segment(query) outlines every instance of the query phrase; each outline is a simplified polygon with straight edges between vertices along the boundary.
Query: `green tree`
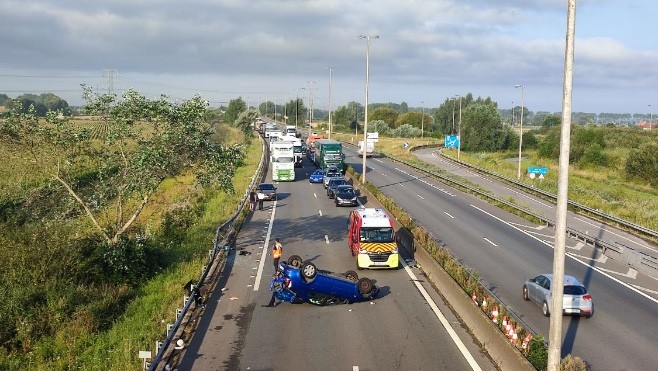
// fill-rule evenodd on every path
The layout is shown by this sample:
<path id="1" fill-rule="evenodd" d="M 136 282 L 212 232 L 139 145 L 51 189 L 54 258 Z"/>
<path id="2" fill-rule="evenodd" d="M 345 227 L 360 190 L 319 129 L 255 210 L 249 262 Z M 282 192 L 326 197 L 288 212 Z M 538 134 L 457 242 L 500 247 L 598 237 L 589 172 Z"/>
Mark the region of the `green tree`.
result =
<path id="1" fill-rule="evenodd" d="M 633 180 L 635 179 L 644 181 L 655 187 L 658 186 L 658 143 L 645 143 L 636 149 L 632 149 L 629 154 L 625 164 L 625 172 L 627 178 Z"/>
<path id="2" fill-rule="evenodd" d="M 114 95 L 98 95 L 84 85 L 85 112 L 95 117 L 99 124 L 108 128 L 104 140 L 92 139 L 89 133 L 54 111 L 48 111 L 45 125 L 39 122 L 33 107 L 25 113 L 19 103 L 10 113 L 9 117 L 1 122 L 0 139 L 4 145 L 12 146 L 32 156 L 27 161 L 36 164 L 44 176 L 60 187 L 87 218 L 97 233 L 110 245 L 115 245 L 123 239 L 151 199 L 152 195 L 164 180 L 185 173 L 193 173 L 200 184 L 232 190 L 232 177 L 243 158 L 243 145 L 227 147 L 210 140 L 213 130 L 202 121 L 209 103 L 197 96 L 178 105 L 171 104 L 166 97 L 151 101 L 131 89 L 118 101 Z M 117 212 L 115 218 L 102 217 L 108 206 Z"/>
<path id="3" fill-rule="evenodd" d="M 288 124 L 293 125 L 303 126 L 306 121 L 308 110 L 303 103 L 303 99 L 299 98 L 287 102 L 286 106 L 286 110 L 288 117 Z M 333 116 L 331 120 L 335 120 Z"/>
<path id="4" fill-rule="evenodd" d="M 511 145 L 511 130 L 505 128 L 502 123 L 500 115 L 495 105 L 491 103 L 474 103 L 463 110 L 462 115 L 461 131 L 462 143 L 461 142 L 462 149 L 469 151 L 486 151 L 491 152 L 506 148 Z"/>
<path id="5" fill-rule="evenodd" d="M 606 146 L 604 129 L 598 128 L 592 128 L 574 127 L 572 131 L 571 139 L 570 154 L 569 158 L 570 163 L 578 163 L 585 154 L 588 149 L 594 145 L 598 145 L 601 152 Z"/>
<path id="6" fill-rule="evenodd" d="M 334 126 L 334 130 L 342 130 L 346 131 L 351 128 L 353 130 L 352 122 L 354 118 L 353 116 L 353 112 L 350 111 L 347 106 L 340 106 L 333 112 L 332 117 L 332 121 Z"/>
<path id="7" fill-rule="evenodd" d="M 413 112 L 408 112 L 399 116 L 395 124 L 395 127 L 399 127 L 406 124 L 410 125 L 419 129 L 428 129 L 431 124 L 432 118 L 428 115 L 421 112 L 411 111 Z"/>
<path id="8" fill-rule="evenodd" d="M 390 134 L 393 136 L 398 137 L 411 138 L 416 137 L 420 137 L 421 135 L 421 130 L 409 124 L 402 124 L 402 125 L 394 129 L 390 130 Z"/>
<path id="9" fill-rule="evenodd" d="M 254 132 L 252 126 L 258 117 L 258 111 L 253 109 L 249 109 L 241 113 L 235 121 L 235 125 L 234 126 L 241 130 L 245 135 L 248 138 L 252 137 Z"/>
<path id="10" fill-rule="evenodd" d="M 380 134 L 378 135 L 384 135 L 388 134 L 391 130 L 389 126 L 385 121 L 381 120 L 376 120 L 372 121 L 369 121 L 368 126 L 368 131 L 371 132 L 376 132 Z"/>
<path id="11" fill-rule="evenodd" d="M 371 112 L 369 112 L 369 121 L 381 120 L 387 123 L 390 127 L 394 127 L 398 118 L 399 113 L 392 108 L 388 107 L 380 107 L 375 109 Z"/>
<path id="12" fill-rule="evenodd" d="M 549 115 L 547 116 L 546 116 L 541 124 L 542 128 L 542 131 L 546 131 L 551 128 L 554 127 L 559 127 L 561 124 L 561 119 L 559 116 L 553 115 Z"/>
<path id="13" fill-rule="evenodd" d="M 247 110 L 247 106 L 245 101 L 240 97 L 230 101 L 228 106 L 224 114 L 224 122 L 228 124 L 233 126 L 235 121 L 241 113 Z"/>

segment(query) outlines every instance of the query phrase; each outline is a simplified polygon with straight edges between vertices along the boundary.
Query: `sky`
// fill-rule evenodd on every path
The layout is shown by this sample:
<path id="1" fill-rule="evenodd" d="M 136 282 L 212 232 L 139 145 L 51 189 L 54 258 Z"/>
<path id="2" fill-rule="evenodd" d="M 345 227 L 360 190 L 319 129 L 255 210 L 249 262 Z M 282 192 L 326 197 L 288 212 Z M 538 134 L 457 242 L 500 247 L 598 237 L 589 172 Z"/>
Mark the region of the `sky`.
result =
<path id="1" fill-rule="evenodd" d="M 163 94 L 178 102 L 199 94 L 215 108 L 239 97 L 254 106 L 267 100 L 279 104 L 300 97 L 308 107 L 334 109 L 353 100 L 365 104 L 366 66 L 368 67 L 368 103 L 406 102 L 410 107 L 435 108 L 448 99 L 469 93 L 496 101 L 500 109 L 523 105 L 530 111 L 560 112 L 562 105 L 568 0 L 150 0 L 0 0 L 0 92 L 13 98 L 23 94 L 55 93 L 74 106 L 83 104 L 81 83 L 104 93 L 110 91 L 120 95 L 131 88 L 154 100 Z M 572 112 L 647 114 L 658 108 L 658 7 L 654 0 L 581 0 L 577 2 Z"/>

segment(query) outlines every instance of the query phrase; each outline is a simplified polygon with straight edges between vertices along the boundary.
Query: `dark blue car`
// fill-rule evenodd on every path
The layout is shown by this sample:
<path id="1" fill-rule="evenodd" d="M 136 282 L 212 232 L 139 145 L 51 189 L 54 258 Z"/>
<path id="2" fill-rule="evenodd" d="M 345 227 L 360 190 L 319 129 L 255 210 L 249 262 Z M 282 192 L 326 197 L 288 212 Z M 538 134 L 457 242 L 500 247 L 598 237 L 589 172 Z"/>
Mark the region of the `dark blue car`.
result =
<path id="1" fill-rule="evenodd" d="M 284 285 L 276 290 L 274 294 L 280 300 L 292 303 L 301 303 L 306 302 L 317 305 L 345 304 L 370 300 L 376 297 L 379 290 L 369 278 L 358 278 L 357 272 L 349 271 L 339 275 L 328 271 L 318 270 L 312 262 L 303 262 L 300 256 L 292 255 L 287 262 L 280 263 L 280 269 L 283 276 Z"/>
<path id="2" fill-rule="evenodd" d="M 317 169 L 319 170 L 316 170 L 310 175 L 309 180 L 310 183 L 323 183 L 324 178 L 325 174 L 325 170 L 321 169 Z"/>

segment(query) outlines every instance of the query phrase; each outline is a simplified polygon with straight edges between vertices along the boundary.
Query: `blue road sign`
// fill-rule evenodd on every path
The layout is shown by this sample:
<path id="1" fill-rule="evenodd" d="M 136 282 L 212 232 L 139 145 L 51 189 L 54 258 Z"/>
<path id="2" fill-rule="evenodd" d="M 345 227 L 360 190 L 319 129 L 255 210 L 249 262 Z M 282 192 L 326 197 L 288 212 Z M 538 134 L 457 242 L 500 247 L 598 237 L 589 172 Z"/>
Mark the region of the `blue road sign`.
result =
<path id="1" fill-rule="evenodd" d="M 548 173 L 548 169 L 545 167 L 531 167 L 533 166 L 529 167 L 528 168 L 527 172 L 530 174 L 537 174 L 544 175 Z"/>
<path id="2" fill-rule="evenodd" d="M 457 148 L 459 145 L 459 136 L 453 135 L 448 135 L 445 137 L 445 141 L 444 146 L 447 148 Z"/>

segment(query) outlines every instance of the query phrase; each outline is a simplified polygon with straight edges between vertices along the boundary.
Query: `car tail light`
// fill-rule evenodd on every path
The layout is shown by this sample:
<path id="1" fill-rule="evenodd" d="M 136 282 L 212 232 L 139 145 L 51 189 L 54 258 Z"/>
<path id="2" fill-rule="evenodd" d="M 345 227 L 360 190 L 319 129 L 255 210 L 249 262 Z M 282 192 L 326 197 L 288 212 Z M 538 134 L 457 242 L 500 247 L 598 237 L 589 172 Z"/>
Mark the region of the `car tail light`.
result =
<path id="1" fill-rule="evenodd" d="M 592 296 L 589 294 L 585 294 L 582 298 L 585 300 L 590 300 L 590 301 L 592 300 Z"/>

